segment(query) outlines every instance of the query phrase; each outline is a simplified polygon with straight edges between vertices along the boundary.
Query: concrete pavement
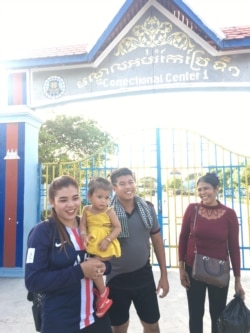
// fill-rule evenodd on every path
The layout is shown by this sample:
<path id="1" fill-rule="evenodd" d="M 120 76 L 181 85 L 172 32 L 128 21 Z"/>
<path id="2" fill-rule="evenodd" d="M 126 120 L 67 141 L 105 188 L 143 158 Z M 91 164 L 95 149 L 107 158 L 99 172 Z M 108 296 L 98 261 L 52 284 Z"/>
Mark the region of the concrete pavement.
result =
<path id="1" fill-rule="evenodd" d="M 26 300 L 27 292 L 25 288 L 23 278 L 8 278 L 4 277 L 0 279 L 0 333 L 35 333 L 31 307 L 32 304 Z M 169 275 L 170 291 L 167 297 L 159 300 L 161 315 L 160 323 L 161 333 L 188 333 L 188 317 L 186 296 L 184 288 L 180 285 L 179 278 L 179 273 L 177 269 L 169 269 L 168 274 Z M 246 294 L 245 304 L 250 308 L 250 271 L 242 271 L 242 284 Z M 134 308 L 131 308 L 131 316 L 129 329 L 129 333 L 138 333 L 142 332 L 141 325 L 136 315 Z M 204 320 L 204 333 L 210 333 L 210 323 L 208 310 L 206 306 L 206 312 Z M 231 273 L 231 280 L 228 301 L 232 300 L 234 293 L 234 280 Z M 160 273 L 156 270 L 154 271 L 156 283 Z"/>

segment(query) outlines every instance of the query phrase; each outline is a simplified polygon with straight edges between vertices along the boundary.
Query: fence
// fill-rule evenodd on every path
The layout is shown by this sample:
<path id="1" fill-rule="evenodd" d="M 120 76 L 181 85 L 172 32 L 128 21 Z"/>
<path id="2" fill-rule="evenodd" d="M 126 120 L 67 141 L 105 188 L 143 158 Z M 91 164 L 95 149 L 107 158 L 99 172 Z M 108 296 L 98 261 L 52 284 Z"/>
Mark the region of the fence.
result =
<path id="1" fill-rule="evenodd" d="M 107 147 L 82 161 L 54 164 L 44 164 L 40 166 L 39 174 L 41 179 L 40 196 L 40 201 L 38 209 L 38 219 L 46 217 L 50 208 L 48 202 L 48 187 L 52 178 L 64 174 L 70 174 L 78 180 L 81 190 L 82 205 L 86 204 L 88 184 L 89 180 L 96 175 L 108 178 L 111 172 L 118 167 L 128 167 L 134 171 L 136 177 L 138 194 L 148 200 L 152 201 L 155 206 L 159 221 L 162 227 L 162 234 L 165 246 L 168 267 L 177 267 L 177 250 L 178 240 L 183 214 L 189 203 L 199 201 L 195 189 L 196 182 L 199 177 L 207 172 L 216 172 L 221 180 L 221 188 L 218 198 L 221 202 L 235 209 L 238 217 L 240 229 L 240 243 L 242 262 L 241 269 L 250 269 L 249 199 L 250 164 L 249 158 L 230 151 L 199 134 L 183 129 L 158 129 L 147 129 L 132 133 L 120 138 L 116 142 L 118 148 L 116 154 L 109 154 Z"/>

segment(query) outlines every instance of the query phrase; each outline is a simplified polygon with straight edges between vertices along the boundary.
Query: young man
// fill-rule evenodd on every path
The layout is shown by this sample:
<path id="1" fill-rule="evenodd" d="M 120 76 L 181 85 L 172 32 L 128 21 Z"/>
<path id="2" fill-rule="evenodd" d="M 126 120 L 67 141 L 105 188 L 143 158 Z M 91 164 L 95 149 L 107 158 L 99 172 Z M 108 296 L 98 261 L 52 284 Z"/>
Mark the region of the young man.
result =
<path id="1" fill-rule="evenodd" d="M 160 226 L 153 205 L 145 201 L 136 195 L 136 183 L 132 171 L 127 168 L 121 168 L 111 173 L 111 181 L 115 195 L 111 203 L 121 223 L 122 230 L 118 237 L 121 245 L 121 257 L 112 259 L 112 271 L 107 277 L 107 284 L 110 289 L 110 298 L 114 301 L 109 311 L 113 333 L 126 333 L 129 325 L 129 311 L 132 301 L 136 310 L 144 329 L 143 333 L 160 333 L 159 322 L 160 315 L 157 294 L 162 298 L 168 294 L 169 290 L 169 284 L 167 274 L 165 252 L 162 238 L 160 232 Z M 161 273 L 157 288 L 156 287 L 150 261 L 150 239 L 157 259 Z"/>

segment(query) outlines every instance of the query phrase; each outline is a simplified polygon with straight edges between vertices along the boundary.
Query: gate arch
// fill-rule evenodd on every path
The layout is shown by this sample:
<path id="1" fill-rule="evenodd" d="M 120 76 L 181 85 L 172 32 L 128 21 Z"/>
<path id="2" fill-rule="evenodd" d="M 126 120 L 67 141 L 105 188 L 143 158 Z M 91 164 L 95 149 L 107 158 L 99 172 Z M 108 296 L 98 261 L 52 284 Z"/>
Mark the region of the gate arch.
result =
<path id="1" fill-rule="evenodd" d="M 240 229 L 241 269 L 250 269 L 250 260 L 249 195 L 250 164 L 249 157 L 235 153 L 197 133 L 186 129 L 164 128 L 150 128 L 130 133 L 117 139 L 117 153 L 111 156 L 106 153 L 106 149 L 91 156 L 82 161 L 72 162 L 66 162 L 58 164 L 41 164 L 40 169 L 40 201 L 38 211 L 38 219 L 46 217 L 49 211 L 47 190 L 51 179 L 62 174 L 70 174 L 78 180 L 81 190 L 82 204 L 86 203 L 87 184 L 90 178 L 94 176 L 109 177 L 110 172 L 116 168 L 125 166 L 130 168 L 135 172 L 137 183 L 138 195 L 142 196 L 148 200 L 152 201 L 155 206 L 162 229 L 166 253 L 167 262 L 169 267 L 177 267 L 178 263 L 177 251 L 178 239 L 183 214 L 187 205 L 198 200 L 195 187 L 198 177 L 208 172 L 215 171 L 221 179 L 221 189 L 218 198 L 221 202 L 235 209 L 238 217 Z M 100 159 L 100 154 L 106 158 Z"/>

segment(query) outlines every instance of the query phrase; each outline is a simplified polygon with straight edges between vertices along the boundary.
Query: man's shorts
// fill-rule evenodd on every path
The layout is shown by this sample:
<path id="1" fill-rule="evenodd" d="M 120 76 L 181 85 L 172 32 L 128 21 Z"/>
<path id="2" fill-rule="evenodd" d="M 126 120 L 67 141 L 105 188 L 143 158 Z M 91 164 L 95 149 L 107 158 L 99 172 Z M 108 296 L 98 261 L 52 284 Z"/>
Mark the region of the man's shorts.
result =
<path id="1" fill-rule="evenodd" d="M 119 289 L 110 287 L 109 298 L 113 300 L 113 304 L 109 310 L 109 314 L 112 326 L 119 326 L 127 322 L 129 318 L 129 312 L 132 301 L 140 319 L 141 320 L 146 323 L 151 324 L 155 323 L 159 321 L 160 315 L 158 301 L 156 291 L 155 283 L 153 281 L 149 286 L 138 288 L 134 290 L 128 289 Z"/>

